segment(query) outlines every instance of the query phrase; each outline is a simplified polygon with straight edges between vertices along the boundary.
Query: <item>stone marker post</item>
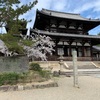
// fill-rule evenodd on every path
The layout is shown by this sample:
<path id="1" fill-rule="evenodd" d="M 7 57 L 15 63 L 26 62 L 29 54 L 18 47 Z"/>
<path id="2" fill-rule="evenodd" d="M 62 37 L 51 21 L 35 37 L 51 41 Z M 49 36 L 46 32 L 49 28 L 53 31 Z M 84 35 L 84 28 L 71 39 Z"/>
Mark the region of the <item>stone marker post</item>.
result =
<path id="1" fill-rule="evenodd" d="M 78 75 L 77 62 L 77 54 L 76 50 L 73 50 L 73 73 L 74 83 L 74 87 L 79 87 L 78 82 Z"/>

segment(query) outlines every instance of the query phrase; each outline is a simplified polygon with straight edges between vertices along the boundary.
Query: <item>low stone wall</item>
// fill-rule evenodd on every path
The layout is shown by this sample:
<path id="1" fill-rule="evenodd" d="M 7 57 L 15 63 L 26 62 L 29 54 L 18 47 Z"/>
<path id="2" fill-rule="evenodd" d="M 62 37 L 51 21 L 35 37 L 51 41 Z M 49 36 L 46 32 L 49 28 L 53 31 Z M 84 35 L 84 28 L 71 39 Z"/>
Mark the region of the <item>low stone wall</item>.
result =
<path id="1" fill-rule="evenodd" d="M 19 72 L 17 73 L 21 72 L 25 72 L 28 71 L 29 62 L 27 57 L 25 56 L 16 56 L 12 57 L 0 57 L 0 73 L 5 72 Z"/>
<path id="2" fill-rule="evenodd" d="M 0 86 L 0 91 L 4 92 L 11 91 L 20 91 L 25 90 L 36 89 L 40 89 L 41 87 L 41 89 L 45 88 L 54 87 L 58 87 L 58 84 L 55 82 L 50 80 L 48 81 L 37 83 L 29 83 L 22 85 L 23 84 L 15 85 L 10 86 L 12 85 L 10 85 Z"/>

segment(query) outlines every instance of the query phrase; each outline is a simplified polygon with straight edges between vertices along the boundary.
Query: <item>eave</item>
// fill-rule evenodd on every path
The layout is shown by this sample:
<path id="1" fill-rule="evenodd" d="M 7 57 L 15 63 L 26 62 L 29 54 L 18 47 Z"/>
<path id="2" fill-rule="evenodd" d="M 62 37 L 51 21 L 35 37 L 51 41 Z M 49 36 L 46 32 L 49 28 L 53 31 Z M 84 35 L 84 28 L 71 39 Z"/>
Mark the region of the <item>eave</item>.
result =
<path id="1" fill-rule="evenodd" d="M 62 38 L 70 39 L 75 40 L 86 40 L 87 41 L 88 40 L 89 42 L 90 40 L 93 45 L 100 44 L 100 36 L 92 35 L 82 35 L 76 34 L 72 34 L 68 33 L 70 34 L 66 33 L 68 34 L 64 33 L 57 33 L 45 31 L 37 30 L 31 29 L 31 32 L 42 35 L 46 35 L 51 37 Z"/>

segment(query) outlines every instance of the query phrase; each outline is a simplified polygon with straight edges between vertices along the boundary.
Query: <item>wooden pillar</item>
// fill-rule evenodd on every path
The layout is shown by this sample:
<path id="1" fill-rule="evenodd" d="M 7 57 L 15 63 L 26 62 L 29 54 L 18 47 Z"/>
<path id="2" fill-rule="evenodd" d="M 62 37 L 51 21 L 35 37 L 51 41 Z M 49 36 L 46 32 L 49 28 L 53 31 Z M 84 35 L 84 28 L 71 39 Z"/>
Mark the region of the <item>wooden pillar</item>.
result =
<path id="1" fill-rule="evenodd" d="M 90 52 L 91 60 L 93 60 L 93 55 L 92 44 L 90 44 Z"/>
<path id="2" fill-rule="evenodd" d="M 68 47 L 64 46 L 64 55 L 67 56 L 68 56 Z"/>
<path id="3" fill-rule="evenodd" d="M 63 48 L 62 46 L 63 49 L 63 53 L 64 51 L 63 57 L 65 55 L 64 48 L 65 48 L 64 43 L 64 41 L 62 41 L 63 43 Z"/>
<path id="4" fill-rule="evenodd" d="M 78 46 L 76 49 L 77 53 L 77 57 L 79 57 L 79 53 Z"/>
<path id="5" fill-rule="evenodd" d="M 71 47 L 72 42 L 70 40 L 69 43 L 69 57 L 71 57 L 72 56 Z"/>
<path id="6" fill-rule="evenodd" d="M 57 56 L 58 55 L 57 52 L 59 39 L 56 39 L 55 42 L 55 55 Z"/>
<path id="7" fill-rule="evenodd" d="M 72 45 L 73 40 L 69 40 L 68 45 L 69 43 L 69 57 L 73 56 L 72 55 L 72 50 L 71 47 L 72 49 L 71 43 Z"/>
<path id="8" fill-rule="evenodd" d="M 55 49 L 55 53 L 57 57 L 57 40 L 56 42 L 55 45 L 56 43 Z"/>
<path id="9" fill-rule="evenodd" d="M 99 58 L 99 52 L 97 52 L 97 58 Z"/>
<path id="10" fill-rule="evenodd" d="M 57 19 L 57 26 L 56 24 L 57 32 L 60 32 L 58 31 L 59 27 L 59 21 Z"/>
<path id="11" fill-rule="evenodd" d="M 82 42 L 82 57 L 85 57 L 85 49 L 84 44 L 86 43 Z"/>
<path id="12" fill-rule="evenodd" d="M 51 30 L 51 19 L 49 19 L 49 33 Z"/>
<path id="13" fill-rule="evenodd" d="M 77 44 L 77 43 L 76 41 L 76 46 L 77 56 L 79 56 L 79 52 Z"/>

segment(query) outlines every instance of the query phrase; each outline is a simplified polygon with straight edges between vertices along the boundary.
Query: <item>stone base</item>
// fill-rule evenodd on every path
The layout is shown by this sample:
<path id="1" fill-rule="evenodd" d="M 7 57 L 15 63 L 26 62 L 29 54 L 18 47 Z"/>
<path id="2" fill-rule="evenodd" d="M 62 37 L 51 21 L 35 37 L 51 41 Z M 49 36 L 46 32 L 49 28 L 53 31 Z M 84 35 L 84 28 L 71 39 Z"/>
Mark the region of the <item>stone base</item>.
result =
<path id="1" fill-rule="evenodd" d="M 17 85 L 11 85 L 13 86 L 9 85 L 6 85 L 0 86 L 0 91 L 6 92 L 9 91 L 16 91 L 27 90 L 34 89 L 45 88 L 54 87 L 58 87 L 58 84 L 55 82 L 50 80 L 48 81 L 37 83 L 31 83 L 23 84 L 19 85 L 21 84 Z"/>

